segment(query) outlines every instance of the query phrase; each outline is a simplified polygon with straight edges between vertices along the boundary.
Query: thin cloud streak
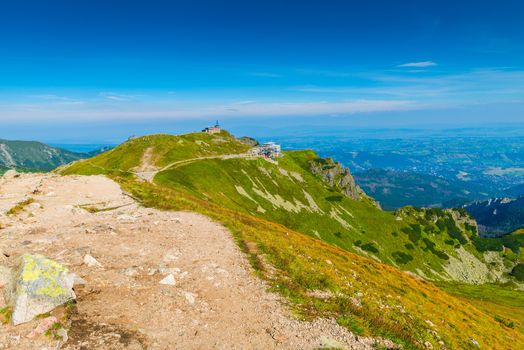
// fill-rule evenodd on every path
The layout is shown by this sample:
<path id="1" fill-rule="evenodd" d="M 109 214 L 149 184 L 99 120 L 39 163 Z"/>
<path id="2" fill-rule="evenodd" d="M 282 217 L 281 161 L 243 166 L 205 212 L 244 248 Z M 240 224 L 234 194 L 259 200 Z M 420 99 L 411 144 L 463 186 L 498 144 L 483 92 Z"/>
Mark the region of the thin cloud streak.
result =
<path id="1" fill-rule="evenodd" d="M 397 65 L 397 67 L 413 67 L 420 68 L 436 66 L 438 64 L 432 61 L 422 61 L 420 62 L 413 62 Z"/>
<path id="2" fill-rule="evenodd" d="M 0 121 L 25 120 L 105 120 L 146 120 L 150 118 L 157 119 L 194 119 L 214 117 L 264 117 L 297 116 L 346 115 L 361 113 L 412 110 L 424 107 L 410 100 L 364 100 L 358 100 L 331 102 L 252 102 L 246 103 L 244 102 L 203 106 L 199 105 L 166 107 L 161 109 L 147 104 L 125 108 L 112 109 L 107 107 L 74 109 L 76 108 L 43 108 L 39 105 L 28 105 L 0 106 Z"/>

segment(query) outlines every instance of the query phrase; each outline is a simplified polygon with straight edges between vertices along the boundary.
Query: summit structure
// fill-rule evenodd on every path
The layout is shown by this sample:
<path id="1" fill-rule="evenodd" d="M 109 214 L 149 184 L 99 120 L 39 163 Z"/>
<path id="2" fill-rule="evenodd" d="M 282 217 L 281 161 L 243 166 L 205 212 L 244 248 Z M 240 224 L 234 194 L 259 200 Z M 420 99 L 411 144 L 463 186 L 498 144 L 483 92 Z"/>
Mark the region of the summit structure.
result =
<path id="1" fill-rule="evenodd" d="M 218 120 L 217 120 L 214 126 L 206 127 L 206 128 L 202 130 L 202 132 L 210 134 L 216 134 L 221 132 L 222 130 L 219 124 Z"/>

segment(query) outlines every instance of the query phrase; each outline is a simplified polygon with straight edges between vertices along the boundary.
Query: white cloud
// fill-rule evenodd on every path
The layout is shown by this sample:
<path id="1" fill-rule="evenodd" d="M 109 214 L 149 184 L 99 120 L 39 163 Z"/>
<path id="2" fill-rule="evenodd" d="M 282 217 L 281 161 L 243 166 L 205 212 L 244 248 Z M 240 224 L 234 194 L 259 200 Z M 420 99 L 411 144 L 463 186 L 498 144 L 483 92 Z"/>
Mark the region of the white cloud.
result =
<path id="1" fill-rule="evenodd" d="M 129 95 L 121 94 L 110 92 L 101 92 L 100 95 L 101 96 L 109 100 L 116 101 L 129 101 L 133 100 L 134 96 Z"/>
<path id="2" fill-rule="evenodd" d="M 438 64 L 432 61 L 422 61 L 420 62 L 413 62 L 397 65 L 397 67 L 415 67 L 420 68 L 436 66 Z"/>
<path id="3" fill-rule="evenodd" d="M 32 97 L 40 100 L 44 100 L 48 102 L 47 103 L 51 104 L 68 105 L 79 105 L 84 104 L 84 102 L 76 99 L 65 96 L 63 96 L 52 94 L 41 94 L 37 95 L 33 95 Z"/>

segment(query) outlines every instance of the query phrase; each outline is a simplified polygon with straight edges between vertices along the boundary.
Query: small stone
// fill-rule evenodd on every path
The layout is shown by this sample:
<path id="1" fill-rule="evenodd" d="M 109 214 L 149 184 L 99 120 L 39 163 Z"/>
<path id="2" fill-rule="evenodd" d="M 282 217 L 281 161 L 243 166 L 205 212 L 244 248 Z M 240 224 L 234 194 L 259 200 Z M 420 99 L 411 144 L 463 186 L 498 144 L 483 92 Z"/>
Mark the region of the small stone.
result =
<path id="1" fill-rule="evenodd" d="M 136 220 L 136 218 L 130 215 L 126 214 L 122 214 L 117 217 L 117 219 L 118 221 L 123 222 L 135 222 Z"/>
<path id="2" fill-rule="evenodd" d="M 435 327 L 434 323 L 429 320 L 425 320 L 425 323 L 429 325 L 429 326 L 433 328 Z"/>
<path id="3" fill-rule="evenodd" d="M 29 210 L 36 210 L 41 208 L 42 207 L 40 203 L 34 202 L 28 205 L 28 207 Z"/>
<path id="4" fill-rule="evenodd" d="M 195 303 L 195 299 L 194 294 L 189 292 L 185 292 L 184 295 L 185 298 L 189 304 L 194 305 Z"/>
<path id="5" fill-rule="evenodd" d="M 345 348 L 345 346 L 336 340 L 331 338 L 326 337 L 322 337 L 322 338 L 320 341 L 320 346 L 321 348 L 336 349 L 341 349 Z"/>
<path id="6" fill-rule="evenodd" d="M 135 276 L 138 272 L 137 268 L 133 267 L 129 267 L 124 270 L 124 275 L 131 277 Z"/>
<path id="7" fill-rule="evenodd" d="M 69 273 L 67 278 L 71 280 L 72 285 L 85 285 L 87 282 L 82 278 L 75 273 Z"/>
<path id="8" fill-rule="evenodd" d="M 84 264 L 85 264 L 90 267 L 102 267 L 102 266 L 95 258 L 88 254 L 86 254 L 83 259 Z"/>
<path id="9" fill-rule="evenodd" d="M 424 343 L 424 347 L 427 349 L 433 349 L 433 348 L 432 344 L 428 341 L 425 341 Z"/>
<path id="10" fill-rule="evenodd" d="M 175 285 L 176 283 L 174 276 L 171 274 L 170 274 L 165 277 L 165 278 L 160 281 L 160 284 L 169 285 Z M 194 298 L 193 301 L 194 303 Z"/>

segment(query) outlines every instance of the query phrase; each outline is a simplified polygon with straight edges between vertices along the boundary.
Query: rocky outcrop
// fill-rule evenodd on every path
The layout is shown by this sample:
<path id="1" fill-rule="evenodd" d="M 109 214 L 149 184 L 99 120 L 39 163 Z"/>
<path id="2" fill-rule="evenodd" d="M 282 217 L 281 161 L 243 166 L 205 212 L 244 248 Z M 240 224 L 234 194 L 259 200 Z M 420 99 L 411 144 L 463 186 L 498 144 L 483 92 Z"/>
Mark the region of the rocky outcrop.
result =
<path id="1" fill-rule="evenodd" d="M 237 139 L 238 141 L 242 143 L 253 147 L 259 145 L 259 142 L 255 139 L 251 137 L 244 136 Z"/>
<path id="2" fill-rule="evenodd" d="M 339 190 L 348 197 L 354 200 L 362 200 L 371 202 L 375 206 L 379 207 L 379 204 L 371 198 L 366 195 L 365 193 L 356 183 L 348 168 L 343 167 L 339 162 L 337 162 L 330 158 L 317 158 L 310 161 L 309 164 L 311 172 L 319 176 L 330 186 Z"/>
<path id="3" fill-rule="evenodd" d="M 73 285 L 73 280 L 68 273 L 68 270 L 60 264 L 41 255 L 34 255 L 24 254 L 19 258 L 18 265 L 15 269 L 10 285 L 4 289 L 5 299 L 12 308 L 12 323 L 15 325 L 31 321 L 35 316 L 51 311 L 58 306 L 63 304 L 76 298 L 75 294 L 72 289 Z"/>

